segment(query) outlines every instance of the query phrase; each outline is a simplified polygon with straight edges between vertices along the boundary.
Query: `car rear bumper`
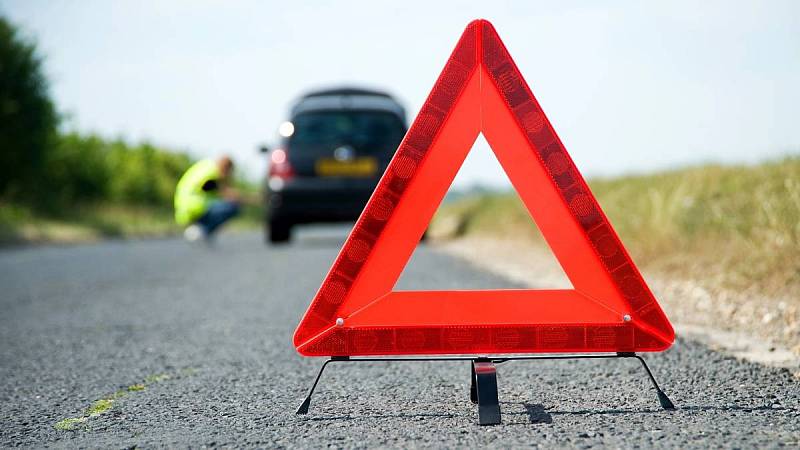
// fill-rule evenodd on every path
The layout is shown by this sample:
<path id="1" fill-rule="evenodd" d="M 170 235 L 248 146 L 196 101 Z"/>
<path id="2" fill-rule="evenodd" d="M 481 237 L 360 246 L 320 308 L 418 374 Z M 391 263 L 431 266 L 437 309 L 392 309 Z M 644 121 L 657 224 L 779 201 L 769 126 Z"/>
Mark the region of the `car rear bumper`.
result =
<path id="1" fill-rule="evenodd" d="M 377 184 L 377 180 L 351 179 L 329 179 L 321 178 L 305 179 L 299 178 L 287 181 L 280 189 L 268 189 L 267 200 L 270 220 L 279 220 L 297 223 L 351 221 L 358 218 Z"/>

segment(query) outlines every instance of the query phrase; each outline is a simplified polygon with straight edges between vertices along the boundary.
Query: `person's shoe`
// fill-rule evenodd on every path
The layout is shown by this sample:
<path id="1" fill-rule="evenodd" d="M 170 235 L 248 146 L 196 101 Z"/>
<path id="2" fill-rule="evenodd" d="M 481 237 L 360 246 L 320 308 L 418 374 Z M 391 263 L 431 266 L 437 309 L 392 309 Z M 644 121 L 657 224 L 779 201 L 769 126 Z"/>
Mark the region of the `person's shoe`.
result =
<path id="1" fill-rule="evenodd" d="M 186 241 L 194 243 L 205 239 L 205 233 L 202 227 L 196 224 L 193 224 L 186 228 L 184 232 L 184 237 Z"/>

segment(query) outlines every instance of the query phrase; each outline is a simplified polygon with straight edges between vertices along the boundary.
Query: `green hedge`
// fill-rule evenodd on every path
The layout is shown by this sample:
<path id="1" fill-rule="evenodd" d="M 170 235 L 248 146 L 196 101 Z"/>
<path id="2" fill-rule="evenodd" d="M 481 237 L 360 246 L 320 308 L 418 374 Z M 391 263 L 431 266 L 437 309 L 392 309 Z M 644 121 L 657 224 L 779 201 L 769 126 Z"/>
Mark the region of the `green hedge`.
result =
<path id="1" fill-rule="evenodd" d="M 61 207 L 77 202 L 108 201 L 119 204 L 143 205 L 170 207 L 175 186 L 182 174 L 192 162 L 186 154 L 167 151 L 146 143 L 133 145 L 120 140 L 107 140 L 95 135 L 81 135 L 76 132 L 58 136 L 56 144 L 48 152 L 44 174 L 45 179 L 41 186 L 48 190 L 36 194 L 42 205 Z"/>

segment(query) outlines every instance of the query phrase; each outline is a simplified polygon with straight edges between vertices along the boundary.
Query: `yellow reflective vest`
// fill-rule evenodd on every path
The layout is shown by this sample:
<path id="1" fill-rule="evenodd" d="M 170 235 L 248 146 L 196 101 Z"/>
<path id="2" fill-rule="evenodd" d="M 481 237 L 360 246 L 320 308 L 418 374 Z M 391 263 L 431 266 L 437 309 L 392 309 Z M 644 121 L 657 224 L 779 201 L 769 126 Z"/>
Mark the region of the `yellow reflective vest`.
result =
<path id="1" fill-rule="evenodd" d="M 220 182 L 221 174 L 216 161 L 209 159 L 196 162 L 187 170 L 178 182 L 174 198 L 175 216 L 176 222 L 180 225 L 187 225 L 199 219 L 208 209 L 211 203 L 218 198 L 217 189 L 210 191 L 203 191 L 203 186 L 210 181 Z"/>

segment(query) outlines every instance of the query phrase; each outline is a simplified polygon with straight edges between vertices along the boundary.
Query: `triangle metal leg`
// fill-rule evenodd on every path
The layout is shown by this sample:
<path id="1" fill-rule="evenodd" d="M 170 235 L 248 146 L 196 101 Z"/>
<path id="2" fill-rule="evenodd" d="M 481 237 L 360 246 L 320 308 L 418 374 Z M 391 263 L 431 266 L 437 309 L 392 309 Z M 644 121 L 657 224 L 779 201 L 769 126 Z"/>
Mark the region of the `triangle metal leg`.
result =
<path id="1" fill-rule="evenodd" d="M 345 361 L 349 359 L 345 357 L 331 357 L 330 359 L 326 360 L 320 369 L 317 376 L 306 397 L 296 412 L 297 415 L 303 415 L 307 414 L 310 406 L 312 396 L 316 387 L 319 382 L 322 375 L 325 369 L 329 363 L 339 361 Z"/>
<path id="2" fill-rule="evenodd" d="M 470 365 L 471 372 L 470 377 L 471 377 L 470 394 L 470 400 L 473 404 L 477 404 L 478 400 L 476 380 L 476 374 L 475 369 L 474 362 L 471 362 Z"/>
<path id="3" fill-rule="evenodd" d="M 631 357 L 637 359 L 641 364 L 656 391 L 660 406 L 665 410 L 675 410 L 676 408 L 673 403 L 660 387 L 655 379 L 646 362 L 642 357 L 634 353 L 618 353 L 618 356 L 623 357 Z"/>

